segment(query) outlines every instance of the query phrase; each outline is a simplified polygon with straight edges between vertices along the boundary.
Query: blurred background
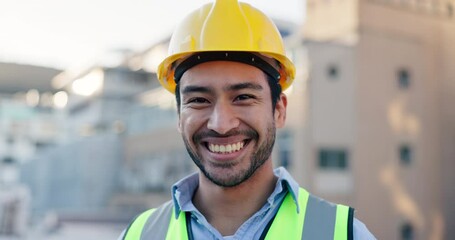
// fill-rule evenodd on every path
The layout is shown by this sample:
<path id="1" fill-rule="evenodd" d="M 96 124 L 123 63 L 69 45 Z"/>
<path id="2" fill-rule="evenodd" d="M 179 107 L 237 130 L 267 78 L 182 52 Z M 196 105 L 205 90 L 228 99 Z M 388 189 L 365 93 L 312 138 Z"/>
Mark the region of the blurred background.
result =
<path id="1" fill-rule="evenodd" d="M 0 0 L 0 239 L 53 240 L 91 239 L 95 240 L 116 239 L 136 214 L 170 199 L 170 186 L 180 178 L 196 170 L 186 152 L 177 129 L 177 119 L 174 97 L 159 86 L 155 74 L 157 66 L 166 54 L 169 39 L 175 25 L 192 10 L 209 1 L 157 0 L 133 0 L 125 1 L 89 0 L 69 1 L 47 0 Z M 272 1 L 244 0 L 268 14 L 275 22 L 285 40 L 288 54 L 298 68 L 295 84 L 287 91 L 289 102 L 287 126 L 279 131 L 273 157 L 276 166 L 285 166 L 301 185 L 313 193 L 329 200 L 350 205 L 356 208 L 356 216 L 361 219 L 378 239 L 406 240 L 417 239 L 452 239 L 455 234 L 455 53 L 455 0 L 290 0 Z"/>

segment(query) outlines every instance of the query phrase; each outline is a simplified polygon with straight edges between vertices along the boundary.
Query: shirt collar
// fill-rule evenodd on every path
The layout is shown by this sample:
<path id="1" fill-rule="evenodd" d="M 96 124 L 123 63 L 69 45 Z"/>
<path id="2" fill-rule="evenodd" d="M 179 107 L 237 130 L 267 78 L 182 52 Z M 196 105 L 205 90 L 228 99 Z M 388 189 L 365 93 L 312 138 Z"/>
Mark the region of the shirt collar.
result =
<path id="1" fill-rule="evenodd" d="M 199 184 L 198 173 L 194 173 L 184 178 L 176 183 L 172 187 L 172 197 L 175 208 L 175 215 L 177 219 L 181 211 L 190 211 L 195 210 L 192 200 L 193 195 Z M 300 210 L 298 202 L 299 185 L 298 184 L 284 167 L 280 167 L 274 170 L 274 174 L 278 179 L 274 191 L 268 199 L 268 203 L 272 205 L 275 201 L 275 197 L 279 195 L 284 191 L 289 191 L 295 203 L 297 208 L 297 212 L 301 211 Z"/>

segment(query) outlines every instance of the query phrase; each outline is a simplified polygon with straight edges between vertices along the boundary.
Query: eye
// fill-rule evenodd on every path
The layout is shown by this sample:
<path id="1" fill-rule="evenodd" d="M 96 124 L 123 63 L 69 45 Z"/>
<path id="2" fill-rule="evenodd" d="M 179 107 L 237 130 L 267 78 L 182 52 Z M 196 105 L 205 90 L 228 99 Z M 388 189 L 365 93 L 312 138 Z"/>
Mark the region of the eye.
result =
<path id="1" fill-rule="evenodd" d="M 251 99 L 255 99 L 256 98 L 252 95 L 248 94 L 242 94 L 238 96 L 235 99 L 235 101 L 243 101 Z"/>
<path id="2" fill-rule="evenodd" d="M 189 104 L 201 104 L 208 103 L 210 102 L 206 99 L 201 97 L 197 97 L 189 99 L 186 103 Z"/>

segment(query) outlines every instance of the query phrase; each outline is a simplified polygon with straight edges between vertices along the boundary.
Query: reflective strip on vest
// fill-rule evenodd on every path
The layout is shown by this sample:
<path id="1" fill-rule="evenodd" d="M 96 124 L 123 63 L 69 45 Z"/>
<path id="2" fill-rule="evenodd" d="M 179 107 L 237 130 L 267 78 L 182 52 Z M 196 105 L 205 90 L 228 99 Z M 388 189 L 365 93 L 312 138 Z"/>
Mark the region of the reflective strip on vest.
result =
<path id="1" fill-rule="evenodd" d="M 185 212 L 181 211 L 180 212 L 178 218 L 175 217 L 175 211 L 173 207 L 170 221 L 170 225 L 169 228 L 167 232 L 166 238 L 153 238 L 154 235 L 152 231 L 150 234 L 146 234 L 147 237 L 142 240 L 156 239 L 177 240 L 188 240 L 186 217 Z"/>
<path id="2" fill-rule="evenodd" d="M 144 240 L 161 239 L 159 240 L 170 239 L 174 240 L 183 239 L 187 239 L 186 233 L 187 235 L 185 216 L 182 211 L 179 217 L 179 221 L 176 220 L 172 201 L 169 201 L 157 209 L 152 209 L 145 212 L 140 215 L 134 221 L 130 226 L 126 233 L 125 232 L 124 240 Z"/>
<path id="3" fill-rule="evenodd" d="M 306 207 L 309 196 L 308 192 L 300 188 L 298 195 L 298 200 L 300 209 L 297 214 L 297 206 L 294 201 L 290 193 L 287 194 L 280 207 L 266 236 L 265 240 L 286 239 L 302 239 L 302 234 L 303 228 L 305 223 Z"/>
<path id="4" fill-rule="evenodd" d="M 336 205 L 311 195 L 305 189 L 299 188 L 298 200 L 300 209 L 298 213 L 295 204 L 290 193 L 287 194 L 280 207 L 266 236 L 265 240 L 286 239 L 303 239 L 307 240 L 318 239 L 352 240 L 353 209 L 343 205 Z M 182 210 L 176 220 L 172 200 L 151 213 L 148 211 L 140 215 L 131 225 L 125 235 L 125 240 L 188 240 L 185 215 Z M 149 218 L 145 220 L 142 219 Z"/>
<path id="5" fill-rule="evenodd" d="M 302 235 L 302 239 L 328 239 L 347 240 L 347 223 L 343 225 L 345 226 L 344 233 L 340 226 L 336 228 L 336 229 L 340 229 L 336 236 L 335 234 L 335 228 L 338 217 L 343 220 L 338 221 L 338 224 L 342 224 L 347 221 L 347 211 L 346 214 L 346 218 L 343 216 L 337 214 L 339 208 L 343 209 L 348 207 L 333 204 L 326 201 L 318 198 L 314 196 L 310 196 L 308 200 L 307 208 L 305 218 L 305 224 L 304 229 Z"/>
<path id="6" fill-rule="evenodd" d="M 139 215 L 130 225 L 127 229 L 123 238 L 123 240 L 133 240 L 140 239 L 141 237 L 142 230 L 145 224 L 149 218 L 150 216 L 156 209 L 151 209 Z"/>
<path id="7" fill-rule="evenodd" d="M 342 205 L 337 205 L 336 219 L 334 233 L 334 239 L 348 239 L 353 238 L 352 235 L 352 229 L 351 227 L 351 232 L 350 234 L 348 229 L 349 222 L 352 226 L 352 221 L 349 220 L 349 215 L 350 207 Z M 352 215 L 351 218 L 353 217 Z"/>

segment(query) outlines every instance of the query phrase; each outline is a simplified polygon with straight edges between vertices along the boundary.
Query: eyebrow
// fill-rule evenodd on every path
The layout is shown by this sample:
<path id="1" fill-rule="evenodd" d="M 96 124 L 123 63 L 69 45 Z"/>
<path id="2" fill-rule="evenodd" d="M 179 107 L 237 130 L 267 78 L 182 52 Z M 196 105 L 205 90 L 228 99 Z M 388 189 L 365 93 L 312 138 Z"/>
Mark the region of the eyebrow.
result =
<path id="1" fill-rule="evenodd" d="M 263 87 L 261 85 L 252 83 L 241 83 L 237 84 L 231 85 L 225 88 L 225 90 L 234 91 L 245 89 L 259 90 L 263 90 Z"/>
<path id="2" fill-rule="evenodd" d="M 212 92 L 211 88 L 202 86 L 198 86 L 190 85 L 188 86 L 186 86 L 182 91 L 183 94 L 194 93 L 192 92 L 207 93 Z"/>
<path id="3" fill-rule="evenodd" d="M 236 91 L 244 89 L 263 90 L 263 88 L 261 85 L 252 83 L 238 83 L 240 84 L 235 84 L 228 86 L 224 88 L 226 91 Z M 214 91 L 213 89 L 209 87 L 193 85 L 188 85 L 190 86 L 186 86 L 182 91 L 182 94 L 186 94 L 198 92 L 196 93 L 210 93 Z"/>

